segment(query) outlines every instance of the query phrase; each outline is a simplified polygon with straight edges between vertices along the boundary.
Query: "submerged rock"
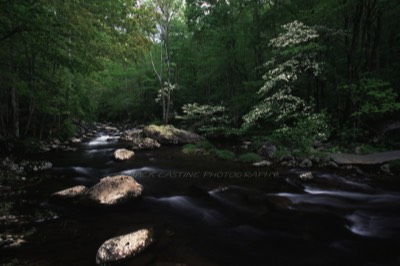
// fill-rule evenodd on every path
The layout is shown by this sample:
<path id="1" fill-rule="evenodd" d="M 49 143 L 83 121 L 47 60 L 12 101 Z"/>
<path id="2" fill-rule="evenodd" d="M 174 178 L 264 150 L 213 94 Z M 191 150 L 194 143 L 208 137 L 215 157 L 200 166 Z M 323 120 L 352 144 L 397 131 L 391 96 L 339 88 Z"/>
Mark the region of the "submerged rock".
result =
<path id="1" fill-rule="evenodd" d="M 63 198 L 67 199 L 76 198 L 81 196 L 88 190 L 87 187 L 86 187 L 82 185 L 77 185 L 79 186 L 76 186 L 69 188 L 56 192 L 51 195 L 52 197 Z"/>
<path id="2" fill-rule="evenodd" d="M 196 143 L 204 140 L 205 139 L 201 136 L 191 132 L 176 128 L 170 125 L 159 126 L 155 125 L 149 125 L 151 126 L 146 126 L 143 130 L 145 137 L 151 138 L 157 141 L 162 144 L 181 144 Z"/>
<path id="3" fill-rule="evenodd" d="M 151 230 L 147 229 L 142 229 L 135 232 L 110 239 L 104 242 L 100 247 L 97 252 L 96 259 L 96 264 L 104 264 L 118 261 L 134 256 L 145 249 L 147 247 L 153 242 L 153 234 Z"/>
<path id="4" fill-rule="evenodd" d="M 141 195 L 143 188 L 143 186 L 137 182 L 132 176 L 119 175 L 117 176 L 109 176 L 101 179 L 99 183 L 88 189 L 84 196 L 84 199 L 97 203 L 107 205 L 114 205 L 137 197 Z"/>
<path id="5" fill-rule="evenodd" d="M 124 149 L 117 149 L 114 153 L 114 157 L 115 159 L 120 161 L 125 160 L 127 160 L 133 157 L 134 156 L 134 152 L 130 150 Z"/>

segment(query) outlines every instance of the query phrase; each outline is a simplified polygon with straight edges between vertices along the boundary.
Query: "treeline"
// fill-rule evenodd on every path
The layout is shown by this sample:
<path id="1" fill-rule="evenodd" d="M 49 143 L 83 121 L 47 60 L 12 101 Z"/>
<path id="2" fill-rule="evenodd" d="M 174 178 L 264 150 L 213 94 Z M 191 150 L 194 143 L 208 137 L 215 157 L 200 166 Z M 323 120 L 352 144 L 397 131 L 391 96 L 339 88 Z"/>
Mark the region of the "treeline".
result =
<path id="1" fill-rule="evenodd" d="M 7 136 L 44 138 L 49 136 L 56 137 L 66 136 L 74 131 L 74 121 L 95 119 L 100 88 L 104 87 L 96 76 L 110 60 L 133 62 L 150 43 L 146 33 L 147 29 L 152 30 L 154 26 L 146 25 L 146 17 L 151 15 L 148 11 L 137 6 L 135 1 L 117 0 L 87 1 L 30 1 L 1 1 L 0 18 L 0 99 L 1 103 L 0 114 L 0 134 Z"/>
<path id="2" fill-rule="evenodd" d="M 186 0 L 108 1 L 73 1 L 69 4 L 58 1 L 2 1 L 0 42 L 1 48 L 1 127 L 4 135 L 20 135 L 42 137 L 52 130 L 65 131 L 74 119 L 92 119 L 141 122 L 180 123 L 207 134 L 265 134 L 295 142 L 305 136 L 326 140 L 329 136 L 351 140 L 366 141 L 376 134 L 381 126 L 399 117 L 400 48 L 399 19 L 400 4 L 395 0 L 250 0 L 210 1 Z"/>

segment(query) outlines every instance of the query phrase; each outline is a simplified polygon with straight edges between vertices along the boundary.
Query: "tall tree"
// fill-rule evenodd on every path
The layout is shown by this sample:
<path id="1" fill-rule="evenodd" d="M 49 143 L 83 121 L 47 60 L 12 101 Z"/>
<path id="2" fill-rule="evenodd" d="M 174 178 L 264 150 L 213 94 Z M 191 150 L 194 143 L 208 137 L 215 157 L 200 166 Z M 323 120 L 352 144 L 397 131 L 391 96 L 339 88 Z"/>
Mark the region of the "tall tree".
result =
<path id="1" fill-rule="evenodd" d="M 173 20 L 178 18 L 180 12 L 183 6 L 183 2 L 180 0 L 152 0 L 151 3 L 158 17 L 157 26 L 159 31 L 154 40 L 155 42 L 159 41 L 161 46 L 160 53 L 160 69 L 157 70 L 153 58 L 151 58 L 154 70 L 158 78 L 160 87 L 160 100 L 162 104 L 162 112 L 163 110 L 162 119 L 164 124 L 168 124 L 170 114 L 171 102 L 171 93 L 174 89 L 176 85 L 172 84 L 171 77 L 173 69 L 172 70 L 171 51 L 171 27 Z M 164 59 L 166 66 L 166 76 L 164 79 L 163 64 Z"/>

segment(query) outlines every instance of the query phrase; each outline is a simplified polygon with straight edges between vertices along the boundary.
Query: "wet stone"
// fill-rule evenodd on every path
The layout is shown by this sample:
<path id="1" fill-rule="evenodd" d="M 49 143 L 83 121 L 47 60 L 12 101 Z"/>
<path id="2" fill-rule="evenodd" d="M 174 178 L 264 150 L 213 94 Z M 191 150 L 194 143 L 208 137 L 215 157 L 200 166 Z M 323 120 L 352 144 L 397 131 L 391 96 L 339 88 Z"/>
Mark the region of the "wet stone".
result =
<path id="1" fill-rule="evenodd" d="M 147 229 L 142 229 L 132 233 L 112 238 L 104 242 L 100 247 L 97 252 L 96 259 L 96 263 L 100 265 L 103 264 L 119 261 L 127 258 L 132 257 L 141 252 L 150 245 L 153 241 L 153 234 L 151 230 Z"/>

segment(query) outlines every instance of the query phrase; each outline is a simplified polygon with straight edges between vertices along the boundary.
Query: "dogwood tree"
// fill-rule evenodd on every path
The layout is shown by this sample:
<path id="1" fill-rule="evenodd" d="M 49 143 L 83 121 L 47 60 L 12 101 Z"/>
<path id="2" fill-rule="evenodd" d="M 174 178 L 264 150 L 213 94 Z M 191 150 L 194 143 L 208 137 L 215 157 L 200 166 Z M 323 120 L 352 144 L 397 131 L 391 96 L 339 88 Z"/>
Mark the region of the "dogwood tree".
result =
<path id="1" fill-rule="evenodd" d="M 283 26 L 284 32 L 277 37 L 271 40 L 269 44 L 273 49 L 273 57 L 264 66 L 269 70 L 263 77 L 265 83 L 258 92 L 262 100 L 247 114 L 243 118 L 246 126 L 251 126 L 261 119 L 272 120 L 279 123 L 284 123 L 300 114 L 311 113 L 311 107 L 305 100 L 294 94 L 299 76 L 309 72 L 316 77 L 322 73 L 322 63 L 318 61 L 318 44 L 316 41 L 319 36 L 317 31 L 312 27 L 307 26 L 298 21 L 294 21 Z"/>
<path id="2" fill-rule="evenodd" d="M 263 120 L 277 125 L 276 133 L 289 132 L 288 129 L 303 125 L 305 120 L 312 123 L 313 119 L 308 119 L 309 117 L 318 118 L 325 121 L 325 118 L 318 116 L 313 116 L 313 110 L 311 102 L 308 102 L 297 93 L 300 85 L 299 80 L 305 78 L 314 78 L 323 74 L 323 64 L 319 59 L 319 52 L 322 48 L 318 42 L 319 34 L 315 28 L 306 25 L 299 21 L 294 21 L 282 26 L 283 32 L 278 36 L 270 40 L 269 44 L 273 52 L 273 56 L 265 65 L 267 71 L 263 77 L 265 82 L 258 92 L 261 99 L 260 103 L 256 104 L 249 113 L 243 117 L 245 129 L 260 124 Z M 316 131 L 320 131 L 320 127 L 312 127 Z M 315 125 L 322 125 L 321 120 Z"/>

